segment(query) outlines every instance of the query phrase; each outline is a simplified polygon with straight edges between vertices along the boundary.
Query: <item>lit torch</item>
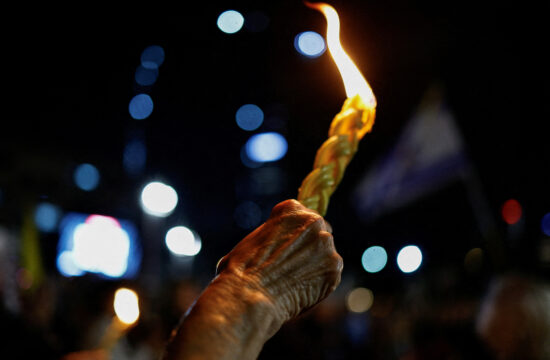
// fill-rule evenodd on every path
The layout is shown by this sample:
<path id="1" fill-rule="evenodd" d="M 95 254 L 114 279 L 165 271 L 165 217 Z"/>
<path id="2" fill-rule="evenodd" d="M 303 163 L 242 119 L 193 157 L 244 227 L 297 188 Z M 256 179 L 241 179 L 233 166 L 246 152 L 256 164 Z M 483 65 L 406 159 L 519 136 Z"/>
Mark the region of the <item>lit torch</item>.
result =
<path id="1" fill-rule="evenodd" d="M 342 179 L 346 168 L 357 150 L 359 142 L 364 135 L 371 131 L 375 117 L 376 100 L 371 88 L 357 67 L 342 47 L 339 38 L 339 20 L 337 12 L 332 6 L 322 3 L 306 3 L 306 5 L 322 12 L 327 20 L 327 42 L 329 51 L 335 62 L 343 79 L 347 97 L 343 105 L 341 112 L 336 115 L 331 124 L 328 138 L 321 146 L 317 152 L 312 171 L 304 179 L 298 191 L 298 200 L 305 206 L 316 211 L 324 216 L 326 213 L 330 197 Z"/>
<path id="2" fill-rule="evenodd" d="M 126 288 L 119 288 L 115 293 L 113 306 L 116 314 L 113 318 L 103 337 L 100 342 L 100 348 L 109 351 L 116 343 L 130 328 L 136 324 L 140 314 L 138 296 L 134 291 Z"/>

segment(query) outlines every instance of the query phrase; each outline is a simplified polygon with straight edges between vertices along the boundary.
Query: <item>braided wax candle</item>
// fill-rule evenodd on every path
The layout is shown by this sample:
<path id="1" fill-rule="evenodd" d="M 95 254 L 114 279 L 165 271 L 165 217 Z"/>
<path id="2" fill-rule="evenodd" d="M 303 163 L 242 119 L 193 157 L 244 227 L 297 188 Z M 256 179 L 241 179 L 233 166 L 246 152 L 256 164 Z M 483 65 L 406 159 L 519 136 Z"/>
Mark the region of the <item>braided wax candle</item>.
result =
<path id="1" fill-rule="evenodd" d="M 321 146 L 317 152 L 314 162 L 313 169 L 304 179 L 299 189 L 297 199 L 305 206 L 324 216 L 327 210 L 330 197 L 342 179 L 346 168 L 356 152 L 359 142 L 366 133 L 370 132 L 374 123 L 376 102 L 373 92 L 364 77 L 342 47 L 339 38 L 339 19 L 336 11 L 332 6 L 322 3 L 306 3 L 306 5 L 322 12 L 327 20 L 327 42 L 329 50 L 342 76 L 348 98 L 344 102 L 342 109 L 334 118 L 329 129 L 328 139 Z"/>

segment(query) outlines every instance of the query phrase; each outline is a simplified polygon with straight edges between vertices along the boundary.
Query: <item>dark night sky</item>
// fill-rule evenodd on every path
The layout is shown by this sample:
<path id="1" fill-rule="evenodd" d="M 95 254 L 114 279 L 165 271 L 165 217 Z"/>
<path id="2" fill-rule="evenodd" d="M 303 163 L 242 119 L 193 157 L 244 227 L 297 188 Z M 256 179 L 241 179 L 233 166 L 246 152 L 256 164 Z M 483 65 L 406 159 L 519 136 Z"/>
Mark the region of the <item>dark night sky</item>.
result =
<path id="1" fill-rule="evenodd" d="M 163 178 L 180 192 L 180 206 L 165 223 L 187 222 L 202 234 L 205 245 L 205 268 L 209 266 L 247 232 L 235 226 L 232 211 L 243 198 L 258 200 L 267 215 L 272 204 L 296 194 L 296 189 L 311 166 L 315 151 L 325 138 L 332 116 L 338 112 L 345 95 L 339 76 L 328 53 L 316 59 L 304 59 L 292 48 L 295 34 L 309 29 L 324 33 L 324 18 L 298 1 L 269 2 L 221 2 L 189 6 L 184 11 L 169 8 L 135 9 L 130 13 L 114 12 L 101 8 L 58 13 L 54 8 L 21 17 L 4 51 L 10 65 L 3 68 L 10 81 L 6 86 L 14 98 L 15 113 L 5 114 L 0 139 L 0 188 L 3 194 L 0 213 L 4 222 L 18 223 L 22 204 L 48 199 L 68 211 L 99 212 L 139 222 L 142 216 L 137 200 L 140 188 L 150 179 Z M 372 134 L 367 135 L 332 202 L 327 219 L 334 225 L 338 249 L 350 259 L 371 240 L 357 241 L 368 236 L 391 246 L 407 236 L 421 237 L 443 261 L 454 261 L 446 246 L 462 251 L 481 243 L 461 185 L 455 185 L 375 225 L 365 225 L 355 216 L 349 200 L 354 187 L 376 157 L 390 148 L 430 85 L 441 83 L 480 177 L 491 211 L 504 235 L 506 228 L 498 221 L 501 202 L 514 196 L 526 207 L 525 240 L 528 245 L 541 236 L 537 222 L 550 209 L 549 138 L 543 128 L 548 119 L 548 86 L 546 45 L 540 9 L 502 4 L 481 6 L 475 2 L 461 2 L 451 5 L 421 1 L 332 1 L 341 15 L 343 43 L 371 83 L 378 100 L 377 121 Z M 244 103 L 257 103 L 266 113 L 265 129 L 279 130 L 287 136 L 290 151 L 279 164 L 283 179 L 280 191 L 269 196 L 258 196 L 241 190 L 253 171 L 241 165 L 239 150 L 249 135 L 235 126 L 233 113 Z M 244 13 L 261 10 L 270 18 L 267 30 L 259 32 L 242 31 L 233 35 L 222 34 L 214 24 L 219 13 L 231 7 Z M 149 88 L 138 87 L 133 78 L 142 49 L 151 44 L 161 45 L 167 54 L 157 82 Z M 142 176 L 128 177 L 122 167 L 123 145 L 133 133 L 145 136 L 148 151 L 147 168 Z M 81 193 L 71 184 L 72 168 L 82 162 L 94 163 L 102 173 L 101 187 L 91 193 Z M 129 99 L 144 90 L 156 101 L 153 116 L 140 122 L 130 118 L 127 109 Z M 438 243 L 432 239 L 446 237 L 446 242 Z"/>

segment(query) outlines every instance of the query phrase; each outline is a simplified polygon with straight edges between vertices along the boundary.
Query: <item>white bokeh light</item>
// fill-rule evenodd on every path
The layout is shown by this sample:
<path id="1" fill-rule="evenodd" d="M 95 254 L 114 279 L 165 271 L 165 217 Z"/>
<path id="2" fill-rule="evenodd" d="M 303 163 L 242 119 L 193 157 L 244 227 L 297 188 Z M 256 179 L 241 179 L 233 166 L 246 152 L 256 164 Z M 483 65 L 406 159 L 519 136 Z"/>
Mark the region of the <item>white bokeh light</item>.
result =
<path id="1" fill-rule="evenodd" d="M 72 258 L 78 269 L 90 272 L 101 273 L 110 277 L 120 277 L 126 272 L 128 264 L 128 259 L 130 247 L 130 240 L 128 235 L 125 230 L 121 228 L 116 219 L 110 217 L 97 215 L 91 215 L 86 222 L 81 224 L 76 227 L 73 235 L 73 249 L 71 253 Z"/>
<path id="2" fill-rule="evenodd" d="M 172 213 L 178 202 L 178 196 L 176 191 L 170 186 L 160 182 L 151 182 L 144 187 L 141 194 L 141 204 L 144 211 L 148 214 L 161 217 L 165 217 Z"/>
<path id="3" fill-rule="evenodd" d="M 229 34 L 233 34 L 237 32 L 241 29 L 244 24 L 244 18 L 240 12 L 233 10 L 227 10 L 220 14 L 217 20 L 217 25 L 219 29 L 225 33 Z"/>
<path id="4" fill-rule="evenodd" d="M 120 288 L 115 292 L 114 303 L 114 309 L 117 316 L 120 321 L 126 324 L 131 324 L 135 323 L 138 319 L 140 314 L 139 306 L 139 302 L 137 294 L 133 291 L 129 289 L 125 288 Z"/>
<path id="5" fill-rule="evenodd" d="M 263 162 L 270 162 L 279 160 L 285 156 L 287 152 L 288 146 L 286 139 L 281 134 L 274 132 L 268 132 L 256 134 L 250 137 L 245 146 L 247 157 L 256 162 L 262 163 Z"/>
<path id="6" fill-rule="evenodd" d="M 410 273 L 416 271 L 420 266 L 422 262 L 422 258 L 423 258 L 421 250 L 417 246 L 413 245 L 409 245 L 402 248 L 399 252 L 397 256 L 397 263 L 400 270 L 405 273 Z"/>
<path id="7" fill-rule="evenodd" d="M 301 54 L 305 56 L 313 58 L 321 55 L 325 52 L 326 48 L 325 42 L 323 37 L 319 34 L 313 31 L 308 31 L 300 33 L 296 36 L 294 44 L 297 51 Z"/>
<path id="8" fill-rule="evenodd" d="M 165 240 L 166 245 L 170 252 L 178 256 L 195 256 L 200 252 L 202 245 L 200 238 L 191 230 L 184 226 L 177 226 L 172 228 L 166 233 Z"/>

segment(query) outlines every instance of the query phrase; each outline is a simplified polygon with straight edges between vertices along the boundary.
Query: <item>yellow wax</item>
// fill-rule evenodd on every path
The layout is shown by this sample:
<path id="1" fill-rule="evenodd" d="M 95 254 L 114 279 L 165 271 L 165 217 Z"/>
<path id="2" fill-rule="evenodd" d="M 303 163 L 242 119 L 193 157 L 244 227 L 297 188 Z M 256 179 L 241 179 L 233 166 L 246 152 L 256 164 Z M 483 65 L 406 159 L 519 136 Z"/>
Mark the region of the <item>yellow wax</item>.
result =
<path id="1" fill-rule="evenodd" d="M 375 108 L 366 104 L 358 94 L 345 100 L 341 111 L 336 115 L 331 124 L 328 138 L 321 146 L 317 152 L 312 171 L 304 179 L 299 189 L 297 199 L 305 206 L 324 216 L 327 210 L 330 197 L 342 179 L 346 168 L 356 152 L 358 147 L 358 143 L 365 134 L 371 131 L 375 117 Z"/>

